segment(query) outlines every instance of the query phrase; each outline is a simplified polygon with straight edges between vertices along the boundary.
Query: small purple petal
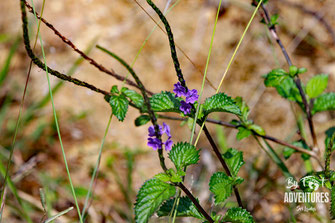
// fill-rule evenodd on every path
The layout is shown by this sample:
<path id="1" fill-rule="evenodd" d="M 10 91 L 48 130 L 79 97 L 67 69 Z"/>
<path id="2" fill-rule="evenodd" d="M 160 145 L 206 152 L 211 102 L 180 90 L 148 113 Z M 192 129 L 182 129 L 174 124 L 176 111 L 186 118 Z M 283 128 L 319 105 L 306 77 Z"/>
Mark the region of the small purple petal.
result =
<path id="1" fill-rule="evenodd" d="M 148 133 L 149 131 L 148 135 L 149 137 L 153 137 L 156 136 L 155 131 L 155 127 L 154 126 L 150 126 L 148 129 Z M 159 130 L 161 132 L 159 132 L 161 136 L 164 132 L 163 129 L 163 127 L 159 125 Z"/>
<path id="2" fill-rule="evenodd" d="M 149 134 L 147 134 L 151 137 L 155 136 L 155 131 L 154 126 L 150 126 L 148 129 Z"/>
<path id="3" fill-rule="evenodd" d="M 170 138 L 163 144 L 165 145 L 165 149 L 166 151 L 170 151 L 172 148 L 173 142 Z"/>
<path id="4" fill-rule="evenodd" d="M 170 138 L 171 137 L 170 128 L 167 124 L 163 122 L 163 133 L 167 133 L 165 134 Z"/>
<path id="5" fill-rule="evenodd" d="M 153 150 L 161 149 L 162 147 L 162 143 L 159 139 L 155 138 L 148 138 L 148 142 L 147 144 L 148 146 L 153 148 Z"/>
<path id="6" fill-rule="evenodd" d="M 186 94 L 186 103 L 190 103 L 192 104 L 197 101 L 199 97 L 198 93 L 196 89 L 195 89 L 188 91 Z"/>
<path id="7" fill-rule="evenodd" d="M 178 83 L 174 84 L 174 88 L 175 87 L 173 91 L 176 95 L 176 97 L 178 97 L 185 96 L 186 94 L 186 90 L 180 83 L 179 81 Z"/>
<path id="8" fill-rule="evenodd" d="M 188 103 L 184 102 L 186 101 L 181 101 L 181 104 L 180 109 L 185 115 L 190 113 L 192 106 Z"/>

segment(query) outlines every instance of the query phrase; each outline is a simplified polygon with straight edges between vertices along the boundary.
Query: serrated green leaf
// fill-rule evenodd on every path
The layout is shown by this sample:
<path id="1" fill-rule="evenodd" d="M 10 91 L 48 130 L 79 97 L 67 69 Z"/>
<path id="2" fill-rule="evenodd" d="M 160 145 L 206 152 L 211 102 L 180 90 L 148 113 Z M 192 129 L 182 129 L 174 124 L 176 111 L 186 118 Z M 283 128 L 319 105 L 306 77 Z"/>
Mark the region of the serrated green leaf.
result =
<path id="1" fill-rule="evenodd" d="M 133 90 L 131 90 L 127 88 L 123 87 L 121 90 L 122 93 L 128 98 L 139 108 L 141 108 L 143 106 L 144 100 L 141 94 L 140 94 Z"/>
<path id="2" fill-rule="evenodd" d="M 138 118 L 136 118 L 135 122 L 135 126 L 140 126 L 144 125 L 150 121 L 150 117 L 147 115 L 143 115 L 139 116 Z"/>
<path id="3" fill-rule="evenodd" d="M 135 221 L 138 223 L 144 223 L 148 222 L 149 218 L 154 214 L 164 201 L 170 198 L 175 195 L 176 191 L 175 187 L 169 184 L 165 183 L 160 180 L 154 178 L 145 182 L 140 189 L 138 193 L 136 202 L 135 207 Z"/>
<path id="4" fill-rule="evenodd" d="M 128 110 L 129 101 L 127 100 L 125 96 L 121 95 L 112 95 L 109 102 L 112 108 L 112 113 L 117 117 L 119 121 L 123 121 L 125 117 Z"/>
<path id="5" fill-rule="evenodd" d="M 246 210 L 239 207 L 235 207 L 228 209 L 228 210 L 225 215 L 223 220 L 226 222 L 239 223 L 253 223 L 255 222 L 251 214 Z"/>
<path id="6" fill-rule="evenodd" d="M 231 195 L 234 184 L 234 180 L 233 178 L 228 176 L 223 172 L 217 172 L 212 175 L 212 176 L 209 183 L 209 189 L 214 195 L 215 200 L 215 204 L 218 204 L 223 202 Z"/>
<path id="7" fill-rule="evenodd" d="M 150 99 L 150 103 L 153 110 L 153 111 L 158 112 L 175 112 L 179 113 L 180 112 L 179 107 L 180 107 L 180 103 L 174 96 L 171 92 L 162 92 L 152 96 Z"/>
<path id="8" fill-rule="evenodd" d="M 224 93 L 218 93 L 206 99 L 203 105 L 203 108 L 204 116 L 206 116 L 211 113 L 214 112 L 226 112 L 234 114 L 240 116 L 241 114 L 241 112 L 238 106 L 232 98 L 228 96 Z"/>
<path id="9" fill-rule="evenodd" d="M 199 211 L 198 213 L 198 211 L 192 202 L 188 197 L 180 197 L 179 203 L 176 216 L 179 217 L 193 217 L 198 219 L 205 220 L 205 219 Z M 164 203 L 157 212 L 157 215 L 160 217 L 165 216 L 169 216 L 170 213 L 173 208 L 175 202 L 175 198 L 168 200 L 165 202 Z"/>
<path id="10" fill-rule="evenodd" d="M 315 99 L 312 111 L 312 114 L 314 114 L 318 112 L 326 111 L 331 110 L 335 110 L 335 93 L 333 92 L 329 93 L 327 93 L 323 94 L 316 98 Z"/>
<path id="11" fill-rule="evenodd" d="M 274 69 L 266 75 L 265 74 L 265 78 L 264 83 L 266 87 L 275 87 L 279 85 L 286 79 L 289 77 L 287 73 L 282 69 Z"/>
<path id="12" fill-rule="evenodd" d="M 242 126 L 237 128 L 238 130 L 238 134 L 237 132 L 236 138 L 237 140 L 241 140 L 245 138 L 250 136 L 252 132 L 250 132 L 252 131 L 248 129 Z"/>
<path id="13" fill-rule="evenodd" d="M 263 136 L 265 135 L 265 131 L 262 127 L 255 124 L 253 124 L 249 126 L 249 129 L 257 133 L 258 135 Z"/>
<path id="14" fill-rule="evenodd" d="M 171 180 L 171 176 L 167 175 L 169 174 L 164 173 L 161 173 L 157 174 L 153 177 L 160 180 L 164 182 L 169 182 Z"/>
<path id="15" fill-rule="evenodd" d="M 242 152 L 232 148 L 229 148 L 223 155 L 223 157 L 227 164 L 231 172 L 232 176 L 236 177 L 239 170 L 241 166 L 245 163 L 243 160 L 243 154 Z"/>
<path id="16" fill-rule="evenodd" d="M 335 186 L 333 186 L 331 190 L 331 206 L 330 211 L 331 219 L 334 220 L 335 218 Z"/>
<path id="17" fill-rule="evenodd" d="M 306 91 L 307 95 L 311 98 L 315 98 L 321 94 L 327 88 L 328 80 L 328 75 L 326 74 L 321 74 L 315 76 L 309 80 L 306 86 Z"/>
<path id="18" fill-rule="evenodd" d="M 199 154 L 200 150 L 197 150 L 196 147 L 186 142 L 179 142 L 173 146 L 169 154 L 170 159 L 174 164 L 177 170 L 182 170 L 183 168 L 192 164 L 196 164 L 199 160 L 200 155 Z"/>

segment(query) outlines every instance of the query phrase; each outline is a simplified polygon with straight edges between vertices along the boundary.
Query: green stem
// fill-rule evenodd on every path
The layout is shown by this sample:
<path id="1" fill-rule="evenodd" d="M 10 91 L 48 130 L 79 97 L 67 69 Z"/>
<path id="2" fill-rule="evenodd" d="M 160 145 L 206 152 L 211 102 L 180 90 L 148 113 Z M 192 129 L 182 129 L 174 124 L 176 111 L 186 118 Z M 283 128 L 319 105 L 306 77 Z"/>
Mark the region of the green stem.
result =
<path id="1" fill-rule="evenodd" d="M 99 170 L 99 166 L 101 161 L 101 157 L 103 148 L 107 134 L 110 127 L 111 122 L 113 115 L 114 114 L 111 114 L 106 128 L 105 131 L 100 147 L 99 151 L 98 156 L 94 170 L 92 174 L 90 183 L 88 193 L 87 193 L 83 209 L 82 210 L 82 214 L 81 214 L 85 220 L 85 214 L 87 208 L 88 210 L 88 203 L 93 193 L 93 186 L 95 181 L 97 177 L 97 174 Z"/>
<path id="2" fill-rule="evenodd" d="M 43 42 L 40 33 L 38 34 L 41 46 L 42 53 L 44 61 L 44 70 L 46 71 L 46 75 L 49 89 L 50 96 L 52 104 L 53 112 L 54 117 L 58 136 L 60 143 L 61 148 L 64 162 L 70 185 L 72 193 L 74 199 L 78 214 L 80 222 L 83 223 L 82 217 L 80 211 L 79 205 L 77 199 L 72 181 L 66 157 L 65 151 L 63 145 L 59 127 L 58 120 L 54 103 L 51 87 L 49 76 L 48 67 L 46 64 L 46 58 L 43 46 Z M 30 43 L 28 34 L 28 30 L 27 25 L 28 25 L 25 7 L 25 1 L 21 0 L 21 10 L 22 16 L 23 30 L 25 45 L 28 52 L 28 55 L 30 50 L 31 57 L 34 62 L 35 62 L 39 61 L 43 68 L 43 64 L 35 55 L 34 56 L 30 47 Z M 38 23 L 38 19 L 36 15 L 36 10 L 34 9 L 34 5 L 33 0 L 31 1 L 35 17 L 35 19 Z M 69 78 L 71 77 L 66 76 Z"/>

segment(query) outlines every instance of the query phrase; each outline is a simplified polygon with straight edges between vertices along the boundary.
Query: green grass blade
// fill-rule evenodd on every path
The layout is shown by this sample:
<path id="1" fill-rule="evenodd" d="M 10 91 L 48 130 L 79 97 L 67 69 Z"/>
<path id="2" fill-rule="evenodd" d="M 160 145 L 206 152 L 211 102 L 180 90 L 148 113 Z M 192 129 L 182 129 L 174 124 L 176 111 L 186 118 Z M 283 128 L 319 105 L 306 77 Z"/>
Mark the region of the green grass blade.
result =
<path id="1" fill-rule="evenodd" d="M 224 79 L 229 70 L 234 59 L 241 44 L 242 43 L 245 36 L 256 14 L 263 1 L 264 0 L 260 0 L 249 21 L 238 43 L 230 60 L 224 73 L 222 77 L 219 85 L 217 89 L 216 93 L 218 93 L 220 89 Z M 204 121 L 200 129 L 196 140 L 194 144 L 196 146 L 200 137 L 202 131 L 205 124 L 205 121 Z M 196 121 L 198 117 L 196 114 L 195 118 Z M 197 109 L 197 114 L 198 112 L 198 107 Z M 198 106 L 199 108 L 199 105 Z M 193 134 L 193 131 L 192 132 Z"/>
<path id="2" fill-rule="evenodd" d="M 3 66 L 0 72 L 0 86 L 2 85 L 8 74 L 9 70 L 10 64 L 15 53 L 21 41 L 21 37 L 17 37 L 10 49 L 9 53 Z"/>
<path id="3" fill-rule="evenodd" d="M 20 207 L 22 208 L 22 211 L 23 217 L 27 222 L 32 223 L 34 223 L 33 222 L 28 213 L 29 213 L 29 211 L 19 195 L 17 190 L 14 184 L 10 178 L 8 176 L 6 182 L 8 183 L 6 184 L 11 191 L 18 202 Z M 6 173 L 6 168 L 3 163 L 3 161 L 1 161 L 0 164 L 0 172 L 3 178 L 5 179 Z M 5 189 L 6 188 L 2 189 L 5 190 Z"/>
<path id="4" fill-rule="evenodd" d="M 220 11 L 221 4 L 222 0 L 220 0 L 216 15 L 214 26 L 211 38 L 210 46 L 207 58 L 204 74 L 202 82 L 201 90 L 200 90 L 198 102 L 199 102 L 197 106 L 196 111 L 195 117 L 193 121 L 192 129 L 191 133 L 190 142 L 192 145 L 193 140 L 196 123 L 196 122 L 198 118 L 200 106 L 200 102 L 202 97 L 204 87 L 208 69 L 209 63 L 210 58 L 212 49 L 214 43 L 214 39 L 217 23 Z M 200 135 L 200 132 L 199 133 Z"/>
<path id="5" fill-rule="evenodd" d="M 38 31 L 38 36 L 40 41 L 41 49 L 45 66 L 46 74 L 48 85 L 50 97 L 52 105 L 53 113 L 54 118 L 58 136 L 62 152 L 62 154 L 65 166 L 69 181 L 71 189 L 71 190 L 74 200 L 77 210 L 80 222 L 83 223 L 82 217 L 81 215 L 79 206 L 74 188 L 71 177 L 66 157 L 65 151 L 64 149 L 62 140 L 57 116 L 53 98 L 53 96 L 50 81 L 47 64 L 46 59 L 42 38 L 40 33 Z M 36 15 L 36 12 L 33 0 L 31 0 L 32 5 L 36 22 L 38 22 L 38 19 Z"/>
<path id="6" fill-rule="evenodd" d="M 108 133 L 113 115 L 114 114 L 111 114 L 102 140 L 99 151 L 98 158 L 95 165 L 94 171 L 93 171 L 89 187 L 88 193 L 87 193 L 83 209 L 82 210 L 82 215 L 84 219 L 85 217 L 85 213 L 88 206 L 89 201 L 93 193 L 93 186 L 98 174 L 99 166 L 101 161 L 101 157 L 106 137 Z"/>
<path id="7" fill-rule="evenodd" d="M 62 211 L 59 213 L 53 216 L 45 221 L 44 222 L 44 223 L 48 223 L 54 220 L 63 215 L 64 215 L 73 209 L 73 207 L 69 207 L 69 208 L 63 211 Z"/>

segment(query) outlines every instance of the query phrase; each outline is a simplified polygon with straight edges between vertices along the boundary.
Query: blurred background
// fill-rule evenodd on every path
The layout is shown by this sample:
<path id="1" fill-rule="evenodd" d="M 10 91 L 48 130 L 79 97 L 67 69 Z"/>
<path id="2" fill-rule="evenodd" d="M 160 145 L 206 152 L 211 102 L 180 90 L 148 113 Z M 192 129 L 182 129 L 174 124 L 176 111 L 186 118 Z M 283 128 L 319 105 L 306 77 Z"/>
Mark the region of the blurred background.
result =
<path id="1" fill-rule="evenodd" d="M 56 213 L 74 205 L 53 117 L 45 72 L 33 65 L 23 110 L 10 172 L 17 191 L 34 222 L 40 222 L 43 216 L 39 193 L 40 188 L 44 188 L 49 212 Z M 98 44 L 116 53 L 130 64 L 134 59 L 141 46 L 155 25 L 144 9 L 158 22 L 158 17 L 144 0 L 105 0 L 45 1 L 44 18 L 79 48 L 104 66 L 124 76 L 128 73 L 118 62 L 94 47 Z M 94 188 L 94 198 L 90 205 L 87 222 L 132 222 L 136 192 L 145 181 L 161 171 L 156 152 L 146 146 L 148 124 L 137 128 L 133 121 L 141 114 L 131 107 L 123 123 L 113 118 L 105 143 L 98 178 Z M 296 121 L 293 111 L 300 110 L 280 97 L 273 88 L 265 89 L 262 76 L 274 68 L 288 69 L 281 52 L 258 14 L 253 22 L 223 83 L 221 90 L 232 97 L 242 96 L 251 108 L 250 117 L 270 135 L 291 142 L 298 139 Z M 51 86 L 58 86 L 54 94 L 54 98 L 64 145 L 71 174 L 81 208 L 90 184 L 90 179 L 111 111 L 109 105 L 102 96 L 85 88 L 62 82 L 51 75 Z M 302 76 L 303 81 L 316 74 L 329 73 L 328 91 L 334 90 L 335 54 L 334 14 L 335 6 L 331 0 L 270 0 L 267 6 L 271 14 L 279 13 L 278 33 L 296 66 L 308 68 L 308 72 Z M 252 137 L 240 141 L 236 140 L 236 130 L 209 124 L 210 130 L 221 150 L 232 147 L 244 152 L 245 163 L 239 174 L 246 179 L 239 187 L 242 199 L 257 222 L 289 222 L 293 214 L 299 222 L 319 222 L 321 216 L 327 216 L 327 209 L 321 206 L 314 213 L 296 213 L 294 207 L 284 203 L 285 178 Z M 30 61 L 22 44 L 20 5 L 18 1 L 0 1 L 0 154 L 2 170 L 7 163 Z M 183 73 L 190 88 L 200 89 L 219 0 L 181 0 L 167 15 L 177 44 L 191 60 L 178 50 Z M 208 71 L 208 79 L 217 88 L 229 60 L 254 10 L 249 0 L 223 0 Z M 171 91 L 177 80 L 170 54 L 167 36 L 157 28 L 146 43 L 135 64 L 134 68 L 148 90 L 154 92 Z M 48 64 L 51 68 L 88 82 L 108 92 L 113 84 L 121 87 L 122 83 L 101 72 L 79 57 L 70 47 L 66 45 L 42 23 L 41 31 Z M 206 139 L 202 136 L 198 145 L 202 150 L 200 163 L 188 169 L 186 184 L 209 211 L 213 201 L 208 189 L 209 177 L 221 168 Z M 325 112 L 315 115 L 314 120 L 320 147 L 323 152 L 324 131 L 335 124 L 335 113 Z M 25 222 L 14 194 L 8 190 L 3 222 Z M 190 131 L 187 125 L 178 121 L 160 120 L 160 124 L 164 121 L 171 126 L 173 142 L 189 141 Z M 300 154 L 294 154 L 286 163 L 289 169 L 297 178 L 307 174 Z M 76 222 L 76 211 L 72 210 L 61 218 L 57 222 Z M 29 13 L 29 26 L 33 43 L 37 27 L 34 18 Z M 154 2 L 163 10 L 174 4 L 176 0 L 160 0 Z M 235 117 L 227 114 L 215 114 L 210 117 L 228 122 Z M 215 93 L 215 89 L 206 81 L 203 99 Z M 235 198 L 231 197 L 224 205 L 228 207 L 236 205 Z M 43 0 L 35 0 L 36 11 L 40 12 Z M 34 52 L 41 57 L 40 45 L 38 41 Z M 154 216 L 150 222 L 168 222 Z M 271 144 L 281 154 L 282 146 Z M 189 219 L 179 219 L 175 222 L 194 222 Z M 224 213 L 225 208 L 215 210 Z"/>

